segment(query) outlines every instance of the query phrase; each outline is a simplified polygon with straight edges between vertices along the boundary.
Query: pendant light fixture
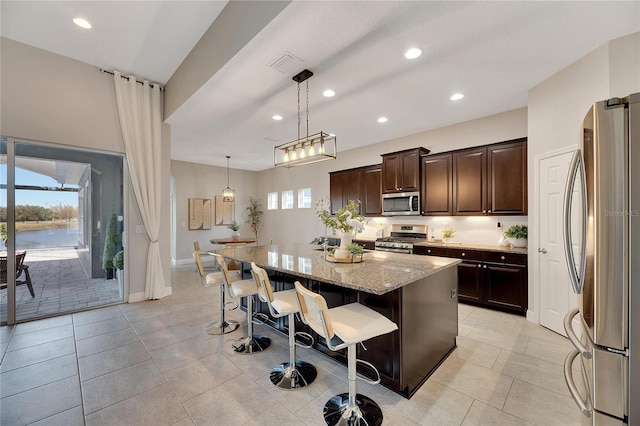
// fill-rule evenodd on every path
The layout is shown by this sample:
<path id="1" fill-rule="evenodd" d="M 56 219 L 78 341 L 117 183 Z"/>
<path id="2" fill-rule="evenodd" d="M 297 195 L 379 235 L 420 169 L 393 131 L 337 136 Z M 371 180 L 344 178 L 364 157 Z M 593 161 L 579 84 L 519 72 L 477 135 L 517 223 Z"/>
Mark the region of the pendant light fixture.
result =
<path id="1" fill-rule="evenodd" d="M 233 202 L 234 200 L 235 191 L 229 187 L 229 162 L 230 156 L 226 155 L 227 163 L 227 186 L 222 192 L 223 198 L 223 202 Z"/>
<path id="2" fill-rule="evenodd" d="M 292 79 L 297 82 L 297 98 L 298 102 L 297 125 L 297 139 L 293 141 L 280 145 L 274 147 L 274 165 L 277 167 L 291 167 L 309 164 L 330 159 L 335 159 L 337 155 L 336 136 L 322 131 L 313 135 L 309 135 L 309 95 L 308 80 L 314 73 L 305 69 L 293 77 Z M 305 137 L 300 137 L 300 83 L 306 82 L 306 124 L 307 128 Z"/>

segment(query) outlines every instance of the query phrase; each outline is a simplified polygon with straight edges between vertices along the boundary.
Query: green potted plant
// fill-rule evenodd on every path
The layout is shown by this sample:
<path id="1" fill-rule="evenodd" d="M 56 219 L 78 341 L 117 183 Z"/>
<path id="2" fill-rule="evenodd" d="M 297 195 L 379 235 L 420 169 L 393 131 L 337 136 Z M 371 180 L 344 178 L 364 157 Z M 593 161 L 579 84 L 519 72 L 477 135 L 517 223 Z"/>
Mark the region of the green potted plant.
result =
<path id="1" fill-rule="evenodd" d="M 232 236 L 233 239 L 238 239 L 240 235 L 239 232 L 240 226 L 235 220 L 230 224 L 226 226 L 232 231 L 231 237 Z"/>
<path id="2" fill-rule="evenodd" d="M 113 279 L 114 277 L 113 259 L 116 253 L 118 244 L 117 223 L 117 219 L 116 214 L 111 214 L 108 219 L 105 234 L 105 240 L 102 261 L 102 267 L 105 271 L 106 275 L 105 274 L 106 279 Z"/>
<path id="3" fill-rule="evenodd" d="M 527 246 L 528 230 L 527 225 L 513 225 L 507 229 L 504 233 L 504 237 L 508 239 L 509 243 L 514 247 L 522 248 Z"/>
<path id="4" fill-rule="evenodd" d="M 354 235 L 364 230 L 365 218 L 358 211 L 360 204 L 360 200 L 349 200 L 346 206 L 338 210 L 335 216 L 331 216 L 329 211 L 325 209 L 321 209 L 315 212 L 317 216 L 325 226 L 342 232 L 339 249 L 334 254 L 336 258 L 344 258 L 351 257 L 347 247 L 352 241 Z"/>
<path id="5" fill-rule="evenodd" d="M 120 250 L 114 255 L 113 260 L 113 266 L 116 270 L 116 278 L 117 278 L 120 295 L 121 299 L 122 297 L 123 288 L 124 282 L 124 271 L 123 273 L 124 265 L 124 251 Z"/>
<path id="6" fill-rule="evenodd" d="M 443 240 L 443 242 L 450 242 L 456 234 L 456 230 L 452 228 L 446 228 L 441 231 L 441 235 Z"/>
<path id="7" fill-rule="evenodd" d="M 261 204 L 261 200 L 251 197 L 249 199 L 249 204 L 246 209 L 247 213 L 247 222 L 253 231 L 255 235 L 256 241 L 256 245 L 258 240 L 258 233 L 261 226 L 263 214 L 264 213 Z"/>

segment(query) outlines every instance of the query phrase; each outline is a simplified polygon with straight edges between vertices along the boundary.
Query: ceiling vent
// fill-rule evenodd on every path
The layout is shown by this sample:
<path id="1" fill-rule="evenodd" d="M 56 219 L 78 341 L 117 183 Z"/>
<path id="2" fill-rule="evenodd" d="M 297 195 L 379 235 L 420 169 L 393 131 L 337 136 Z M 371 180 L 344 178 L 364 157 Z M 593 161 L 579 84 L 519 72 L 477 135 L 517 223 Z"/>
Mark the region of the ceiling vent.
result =
<path id="1" fill-rule="evenodd" d="M 289 52 L 285 51 L 285 52 L 270 62 L 267 66 L 281 73 L 289 73 L 297 71 L 303 66 L 304 61 Z"/>

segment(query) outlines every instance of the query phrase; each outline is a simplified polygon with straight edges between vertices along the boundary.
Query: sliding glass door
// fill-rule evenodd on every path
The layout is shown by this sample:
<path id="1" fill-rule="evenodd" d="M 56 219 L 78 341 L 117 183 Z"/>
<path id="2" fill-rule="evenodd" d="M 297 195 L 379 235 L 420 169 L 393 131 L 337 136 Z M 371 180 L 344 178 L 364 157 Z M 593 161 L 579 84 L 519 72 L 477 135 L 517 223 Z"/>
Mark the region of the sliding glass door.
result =
<path id="1" fill-rule="evenodd" d="M 114 273 L 113 258 L 123 247 L 123 155 L 73 149 L 56 145 L 7 138 L 5 143 L 7 149 L 3 190 L 7 200 L 6 218 L 7 236 L 6 253 L 15 252 L 15 261 L 13 278 L 9 273 L 8 291 L 2 290 L 8 315 L 2 320 L 10 323 L 71 312 L 123 301 L 123 283 L 117 280 Z"/>

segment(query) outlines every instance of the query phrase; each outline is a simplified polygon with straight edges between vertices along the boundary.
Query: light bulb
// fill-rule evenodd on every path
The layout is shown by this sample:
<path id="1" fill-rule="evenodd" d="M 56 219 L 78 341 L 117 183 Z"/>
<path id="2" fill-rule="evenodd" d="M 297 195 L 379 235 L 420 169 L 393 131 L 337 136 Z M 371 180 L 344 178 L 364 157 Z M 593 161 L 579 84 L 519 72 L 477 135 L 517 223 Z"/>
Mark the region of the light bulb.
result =
<path id="1" fill-rule="evenodd" d="M 309 150 L 309 156 L 314 156 L 315 154 L 314 143 L 312 140 Z"/>
<path id="2" fill-rule="evenodd" d="M 319 150 L 319 154 L 324 154 L 325 152 L 324 146 L 324 142 L 321 142 Z"/>
<path id="3" fill-rule="evenodd" d="M 297 159 L 297 150 L 295 145 L 292 149 L 291 158 L 292 162 L 293 161 Z"/>
<path id="4" fill-rule="evenodd" d="M 303 143 L 301 147 L 300 156 L 301 159 L 306 157 L 306 153 L 305 144 Z"/>
<path id="5" fill-rule="evenodd" d="M 285 149 L 283 160 L 284 162 L 288 162 L 289 160 L 289 154 L 288 149 L 289 148 Z"/>

